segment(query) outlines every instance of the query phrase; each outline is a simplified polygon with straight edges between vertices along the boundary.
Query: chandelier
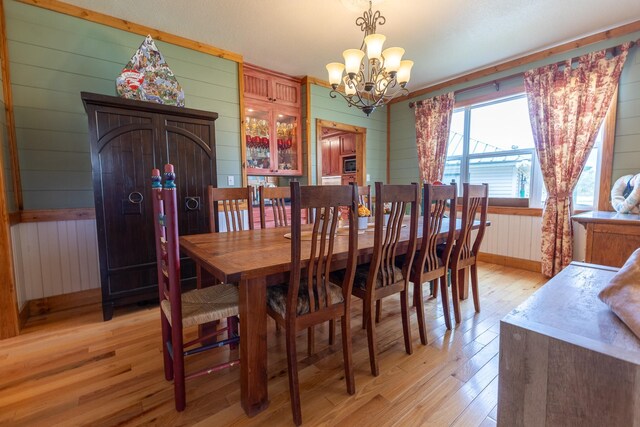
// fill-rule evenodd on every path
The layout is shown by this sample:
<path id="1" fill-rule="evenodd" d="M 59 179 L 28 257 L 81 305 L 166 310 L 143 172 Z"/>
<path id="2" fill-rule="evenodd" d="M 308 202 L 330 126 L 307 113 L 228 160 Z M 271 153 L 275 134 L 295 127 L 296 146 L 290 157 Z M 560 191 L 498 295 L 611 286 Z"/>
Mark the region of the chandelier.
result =
<path id="1" fill-rule="evenodd" d="M 405 87 L 410 78 L 410 72 L 413 65 L 413 61 L 401 59 L 405 49 L 398 47 L 392 47 L 382 50 L 386 37 L 376 33 L 376 26 L 385 24 L 386 18 L 378 11 L 372 13 L 371 4 L 369 0 L 369 10 L 356 20 L 356 25 L 365 33 L 360 49 L 348 49 L 343 52 L 344 64 L 335 62 L 326 65 L 332 90 L 330 94 L 331 98 L 336 98 L 337 94 L 343 97 L 347 102 L 349 107 L 354 106 L 361 110 L 368 116 L 378 107 L 386 104 L 398 96 L 408 95 L 408 91 Z M 342 82 L 344 86 L 344 95 L 338 88 Z M 367 59 L 363 60 L 365 54 L 365 47 Z"/>

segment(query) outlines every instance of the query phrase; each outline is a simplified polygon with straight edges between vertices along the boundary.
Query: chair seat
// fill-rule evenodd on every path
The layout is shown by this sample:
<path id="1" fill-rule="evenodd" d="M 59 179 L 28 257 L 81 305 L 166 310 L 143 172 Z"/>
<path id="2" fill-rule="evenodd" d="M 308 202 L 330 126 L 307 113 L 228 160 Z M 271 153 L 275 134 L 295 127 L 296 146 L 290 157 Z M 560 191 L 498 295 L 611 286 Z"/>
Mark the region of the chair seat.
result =
<path id="1" fill-rule="evenodd" d="M 358 288 L 362 290 L 366 290 L 366 284 L 370 269 L 370 263 L 357 265 L 354 279 L 354 283 L 353 288 Z M 394 274 L 393 283 L 403 280 L 402 269 L 394 265 L 393 270 Z M 340 270 L 332 273 L 332 277 L 335 278 L 335 281 L 342 282 L 346 273 L 346 270 Z M 382 288 L 382 279 L 379 272 L 376 282 L 376 288 Z"/>
<path id="2" fill-rule="evenodd" d="M 239 297 L 237 286 L 229 284 L 221 284 L 201 289 L 197 289 L 181 294 L 182 308 L 182 317 L 183 327 L 198 325 L 238 315 L 239 311 L 238 305 Z M 163 300 L 161 303 L 161 308 L 171 325 L 171 305 L 169 300 Z"/>
<path id="3" fill-rule="evenodd" d="M 270 308 L 284 318 L 286 316 L 286 312 L 288 285 L 276 285 L 267 288 L 267 303 Z M 298 294 L 296 311 L 297 315 L 301 315 L 309 313 L 309 301 L 308 288 L 305 280 L 301 280 Z M 329 291 L 332 304 L 341 303 L 344 301 L 342 288 L 334 283 L 329 282 Z"/>

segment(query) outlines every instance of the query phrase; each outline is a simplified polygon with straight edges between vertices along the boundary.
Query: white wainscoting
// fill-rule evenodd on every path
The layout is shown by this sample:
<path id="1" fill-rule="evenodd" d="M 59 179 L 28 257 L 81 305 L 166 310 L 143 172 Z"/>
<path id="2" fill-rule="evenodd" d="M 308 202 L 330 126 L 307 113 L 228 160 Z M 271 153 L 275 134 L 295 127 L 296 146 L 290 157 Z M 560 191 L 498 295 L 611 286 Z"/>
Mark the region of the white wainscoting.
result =
<path id="1" fill-rule="evenodd" d="M 488 214 L 488 220 L 491 221 L 491 226 L 487 227 L 481 248 L 481 252 L 535 261 L 540 261 L 541 233 L 541 217 L 536 217 L 512 215 Z"/>
<path id="2" fill-rule="evenodd" d="M 491 226 L 487 227 L 481 248 L 481 252 L 535 261 L 541 261 L 541 217 L 492 214 L 488 214 L 488 218 L 491 222 Z M 573 227 L 574 235 L 574 241 L 573 260 L 584 261 L 586 245 L 586 230 L 574 221 Z"/>
<path id="3" fill-rule="evenodd" d="M 100 288 L 95 220 L 77 220 L 33 223 L 21 223 L 11 227 L 18 304 L 21 308 L 29 300 L 96 288 Z M 481 251 L 487 253 L 536 261 L 540 260 L 541 217 L 537 217 L 489 214 L 488 217 L 492 224 L 487 228 Z M 574 260 L 584 260 L 585 233 L 583 227 L 574 225 Z M 221 225 L 225 221 L 221 216 Z"/>
<path id="4" fill-rule="evenodd" d="M 96 227 L 96 220 L 77 220 L 73 221 L 31 222 L 17 224 L 12 228 L 13 249 L 17 292 L 20 307 L 29 300 L 70 293 L 100 287 Z"/>

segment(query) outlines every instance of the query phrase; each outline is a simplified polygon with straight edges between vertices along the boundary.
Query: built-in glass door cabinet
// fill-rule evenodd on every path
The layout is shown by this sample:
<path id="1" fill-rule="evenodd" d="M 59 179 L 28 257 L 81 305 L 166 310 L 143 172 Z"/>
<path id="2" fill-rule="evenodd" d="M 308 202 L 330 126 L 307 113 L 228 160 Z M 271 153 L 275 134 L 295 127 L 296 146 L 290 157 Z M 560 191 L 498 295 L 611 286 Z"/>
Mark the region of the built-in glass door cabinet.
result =
<path id="1" fill-rule="evenodd" d="M 244 118 L 246 153 L 246 158 L 244 162 L 248 175 L 285 175 L 289 176 L 302 174 L 302 155 L 300 121 L 300 80 L 261 68 L 245 64 L 244 71 L 244 79 L 245 111 Z"/>

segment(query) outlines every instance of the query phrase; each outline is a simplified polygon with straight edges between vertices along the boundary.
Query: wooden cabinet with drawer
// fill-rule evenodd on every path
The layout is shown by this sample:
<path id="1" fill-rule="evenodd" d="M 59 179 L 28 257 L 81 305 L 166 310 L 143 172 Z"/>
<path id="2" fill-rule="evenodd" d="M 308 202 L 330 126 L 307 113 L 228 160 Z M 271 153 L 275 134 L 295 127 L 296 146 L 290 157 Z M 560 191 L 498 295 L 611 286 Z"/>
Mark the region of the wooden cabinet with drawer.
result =
<path id="1" fill-rule="evenodd" d="M 355 183 L 357 181 L 356 179 L 356 175 L 354 174 L 348 174 L 346 175 L 342 175 L 342 185 L 347 185 L 351 183 Z"/>
<path id="2" fill-rule="evenodd" d="M 150 175 L 153 168 L 162 170 L 165 163 L 176 164 L 178 202 L 181 207 L 179 218 L 179 235 L 205 233 L 209 231 L 209 217 L 206 199 L 208 185 L 216 185 L 215 143 L 215 113 L 83 92 L 81 96 L 88 116 L 101 283 L 103 314 L 105 321 L 113 316 L 113 307 L 158 299 L 157 274 Z M 182 260 L 182 287 L 195 286 L 195 266 L 187 257 Z"/>
<path id="3" fill-rule="evenodd" d="M 640 247 L 640 215 L 634 214 L 621 214 L 616 212 L 602 211 L 592 211 L 575 215 L 571 218 L 586 227 L 586 241 L 585 262 L 616 267 L 621 267 L 634 250 Z"/>

